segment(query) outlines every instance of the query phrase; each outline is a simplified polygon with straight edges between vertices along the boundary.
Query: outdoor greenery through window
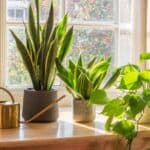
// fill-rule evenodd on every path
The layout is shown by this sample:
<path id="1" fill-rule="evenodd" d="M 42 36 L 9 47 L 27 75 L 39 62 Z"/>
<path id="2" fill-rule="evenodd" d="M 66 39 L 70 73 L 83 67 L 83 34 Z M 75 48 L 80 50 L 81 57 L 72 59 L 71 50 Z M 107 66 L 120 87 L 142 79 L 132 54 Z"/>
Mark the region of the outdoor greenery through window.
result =
<path id="1" fill-rule="evenodd" d="M 69 13 L 69 24 L 74 26 L 74 36 L 73 45 L 69 55 L 66 60 L 67 64 L 68 59 L 72 59 L 77 60 L 79 55 L 83 53 L 83 58 L 85 61 L 90 59 L 94 56 L 100 56 L 101 54 L 107 56 L 112 55 L 113 59 L 113 64 L 119 66 L 131 62 L 132 45 L 131 16 L 131 8 L 132 0 L 54 0 L 54 2 L 56 21 L 60 20 L 65 13 Z M 29 4 L 33 0 L 7 0 L 7 60 L 6 81 L 6 85 L 10 87 L 21 87 L 31 85 L 30 79 L 28 74 L 23 65 L 20 55 L 16 49 L 15 42 L 12 36 L 8 30 L 13 29 L 16 34 L 25 41 L 23 22 L 27 23 L 28 12 L 27 11 Z M 41 23 L 45 21 L 46 19 L 50 3 L 50 0 L 41 0 Z M 55 84 L 59 84 L 57 79 Z"/>

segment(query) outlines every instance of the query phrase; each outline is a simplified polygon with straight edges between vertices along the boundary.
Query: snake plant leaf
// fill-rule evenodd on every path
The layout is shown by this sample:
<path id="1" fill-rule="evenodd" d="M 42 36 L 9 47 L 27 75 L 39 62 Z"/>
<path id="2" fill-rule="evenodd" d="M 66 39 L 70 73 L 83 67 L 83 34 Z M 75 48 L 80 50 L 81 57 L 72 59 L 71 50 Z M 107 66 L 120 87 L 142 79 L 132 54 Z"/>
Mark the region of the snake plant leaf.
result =
<path id="1" fill-rule="evenodd" d="M 93 81 L 92 81 L 94 86 L 94 90 L 95 89 L 99 88 L 107 74 L 107 72 L 105 72 L 103 73 L 98 75 L 97 78 L 93 79 Z"/>
<path id="2" fill-rule="evenodd" d="M 51 48 L 48 53 L 46 58 L 45 67 L 45 79 L 44 77 L 45 81 L 44 80 L 45 84 L 44 82 L 44 88 L 48 88 L 47 85 L 49 78 L 51 78 L 52 77 L 53 79 L 53 73 L 51 76 L 51 73 L 55 72 L 53 71 L 55 67 L 55 59 L 57 55 L 58 47 L 58 43 L 57 38 L 52 44 Z"/>
<path id="3" fill-rule="evenodd" d="M 68 67 L 73 74 L 74 76 L 76 66 L 74 62 L 71 60 L 69 60 L 69 67 Z"/>
<path id="4" fill-rule="evenodd" d="M 17 48 L 19 51 L 21 55 L 26 68 L 27 68 L 28 71 L 32 81 L 34 84 L 34 88 L 37 89 L 38 88 L 37 85 L 38 87 L 36 80 L 36 76 L 35 75 L 33 63 L 30 55 L 28 52 L 27 48 L 25 46 L 22 42 L 15 34 L 11 29 L 10 31 L 12 34 L 15 40 L 17 47 Z"/>
<path id="5" fill-rule="evenodd" d="M 108 70 L 109 66 L 109 63 L 105 61 L 103 61 L 99 63 L 95 65 L 95 66 L 91 68 L 90 73 L 90 79 L 92 79 L 92 80 L 97 78 L 100 74 L 104 73 Z"/>
<path id="6" fill-rule="evenodd" d="M 63 66 L 58 58 L 56 58 L 56 64 L 58 71 L 62 74 L 67 77 L 69 77 L 69 73 L 67 69 Z"/>
<path id="7" fill-rule="evenodd" d="M 35 52 L 35 48 L 32 40 L 31 39 L 29 34 L 27 28 L 26 24 L 24 23 L 25 32 L 26 36 L 26 44 L 28 51 L 31 56 L 31 57 L 34 61 L 36 58 Z"/>
<path id="8" fill-rule="evenodd" d="M 140 78 L 139 77 L 139 73 L 137 72 L 131 72 L 129 73 L 128 73 L 122 77 L 122 78 L 119 85 L 118 89 L 135 90 L 136 90 L 140 88 L 142 84 Z"/>
<path id="9" fill-rule="evenodd" d="M 93 86 L 92 87 L 92 83 L 89 79 L 86 74 L 82 73 L 81 73 L 78 80 L 78 92 L 81 93 L 82 93 L 83 97 L 87 100 L 89 100 Z"/>
<path id="10" fill-rule="evenodd" d="M 140 73 L 140 78 L 145 81 L 150 82 L 150 70 L 145 70 L 141 72 Z"/>
<path id="11" fill-rule="evenodd" d="M 150 58 L 150 52 L 144 52 L 140 54 L 140 61 L 143 62 L 145 60 L 149 60 Z"/>
<path id="12" fill-rule="evenodd" d="M 77 65 L 80 67 L 82 67 L 83 66 L 82 55 L 80 55 L 78 61 Z"/>
<path id="13" fill-rule="evenodd" d="M 64 36 L 64 35 L 66 32 L 68 19 L 68 15 L 66 14 L 62 19 L 58 25 L 57 35 L 58 37 L 58 41 L 60 41 L 61 42 Z"/>
<path id="14" fill-rule="evenodd" d="M 35 48 L 37 52 L 39 48 L 39 44 L 37 40 L 37 31 L 35 22 L 35 18 L 32 7 L 30 4 L 29 9 L 29 19 L 28 23 L 29 21 L 28 26 L 30 35 L 35 47 Z"/>
<path id="15" fill-rule="evenodd" d="M 58 73 L 57 75 L 64 81 L 65 85 L 68 85 L 66 86 L 72 89 L 73 89 L 73 85 L 71 79 L 70 81 L 68 77 L 63 75 L 64 74 Z"/>
<path id="16" fill-rule="evenodd" d="M 97 57 L 95 57 L 87 64 L 87 68 L 90 69 L 92 66 L 93 68 L 94 63 L 95 64 Z"/>
<path id="17" fill-rule="evenodd" d="M 51 7 L 49 12 L 48 19 L 46 23 L 45 36 L 45 42 L 47 43 L 49 39 L 51 33 L 53 29 L 54 21 L 54 15 L 53 2 L 51 3 Z M 52 40 L 54 40 L 53 38 Z"/>
<path id="18" fill-rule="evenodd" d="M 108 103 L 109 99 L 107 96 L 106 92 L 104 90 L 100 89 L 97 89 L 93 92 L 92 93 L 90 99 L 90 103 L 103 105 Z"/>
<path id="19" fill-rule="evenodd" d="M 35 0 L 36 13 L 36 17 L 37 21 L 36 19 L 37 26 L 36 24 L 37 29 L 36 33 L 37 37 L 34 38 L 37 38 L 37 43 L 40 43 L 40 13 L 39 4 L 39 0 Z"/>
<path id="20" fill-rule="evenodd" d="M 60 61 L 63 61 L 65 56 L 66 56 L 70 48 L 73 38 L 73 27 L 71 27 L 66 34 L 64 38 L 61 46 L 59 52 L 58 57 Z"/>
<path id="21" fill-rule="evenodd" d="M 58 57 L 56 60 L 56 65 L 58 72 L 58 74 L 62 80 L 63 80 L 66 85 L 67 88 L 69 88 L 69 92 L 72 93 L 73 97 L 80 99 L 81 98 L 85 100 L 90 100 L 90 98 L 93 92 L 98 89 L 100 85 L 103 81 L 108 71 L 110 63 L 110 59 L 105 60 L 104 58 L 100 62 L 96 64 L 93 63 L 90 68 L 87 67 L 89 66 L 85 64 L 82 59 L 82 57 L 81 55 L 78 59 L 77 63 L 75 63 L 71 60 L 69 60 L 69 63 L 68 68 L 63 67 Z M 90 76 L 93 72 L 91 71 L 94 71 L 95 75 L 95 78 L 90 78 Z M 91 60 L 90 62 L 92 62 Z"/>
<path id="22" fill-rule="evenodd" d="M 29 14 L 28 21 L 28 25 L 26 26 L 24 22 L 25 29 L 26 43 L 26 47 L 21 41 L 12 31 L 12 34 L 16 42 L 18 49 L 21 54 L 23 61 L 30 75 L 33 85 L 34 89 L 39 90 L 51 90 L 53 84 L 55 79 L 56 74 L 56 70 L 55 59 L 57 58 L 58 54 L 60 54 L 62 61 L 69 51 L 72 40 L 73 28 L 68 29 L 67 31 L 67 21 L 68 17 L 66 14 L 63 18 L 59 23 L 55 25 L 54 22 L 54 12 L 53 3 L 52 1 L 51 6 L 49 10 L 48 17 L 46 23 L 43 25 L 40 24 L 40 7 L 39 0 L 34 0 L 34 5 L 36 10 L 34 13 L 32 6 L 33 5 L 30 5 L 28 10 Z"/>
<path id="23" fill-rule="evenodd" d="M 105 84 L 104 83 L 103 89 L 106 89 L 110 87 L 115 83 L 118 78 L 120 74 L 121 68 L 119 68 L 115 70 L 109 78 Z"/>

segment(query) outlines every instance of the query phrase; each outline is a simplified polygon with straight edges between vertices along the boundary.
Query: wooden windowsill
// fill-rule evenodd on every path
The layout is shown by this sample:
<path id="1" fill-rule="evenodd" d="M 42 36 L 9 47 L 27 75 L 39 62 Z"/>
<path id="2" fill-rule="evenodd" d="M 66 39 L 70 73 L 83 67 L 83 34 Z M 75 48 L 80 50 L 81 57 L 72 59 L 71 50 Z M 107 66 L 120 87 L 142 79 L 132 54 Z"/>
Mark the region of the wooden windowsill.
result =
<path id="1" fill-rule="evenodd" d="M 20 124 L 20 127 L 16 129 L 0 129 L 0 150 L 6 149 L 17 150 L 50 150 L 48 149 L 55 150 L 111 150 L 116 149 L 117 146 L 119 146 L 120 150 L 124 148 L 125 142 L 123 141 L 117 136 L 107 132 L 104 129 L 104 122 L 105 118 L 102 116 L 97 116 L 96 120 L 92 123 L 84 123 L 86 124 L 74 123 L 72 120 L 72 116 L 71 109 L 69 108 L 62 108 L 60 111 L 60 117 L 58 121 L 54 123 L 36 123 L 24 124 Z M 150 136 L 149 127 L 148 125 L 145 125 L 141 126 L 141 131 L 137 138 L 136 139 L 133 144 L 133 149 L 136 150 L 142 150 L 142 149 L 150 147 Z"/>

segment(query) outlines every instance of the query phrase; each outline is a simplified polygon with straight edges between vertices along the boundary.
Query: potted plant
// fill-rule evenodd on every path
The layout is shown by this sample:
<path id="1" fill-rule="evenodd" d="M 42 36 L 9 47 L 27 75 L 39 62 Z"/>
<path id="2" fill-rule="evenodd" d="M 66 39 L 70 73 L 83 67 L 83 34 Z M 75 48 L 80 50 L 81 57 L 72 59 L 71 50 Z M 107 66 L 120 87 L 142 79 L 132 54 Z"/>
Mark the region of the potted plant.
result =
<path id="1" fill-rule="evenodd" d="M 65 83 L 66 87 L 67 90 L 72 94 L 73 98 L 73 117 L 75 121 L 80 122 L 84 122 L 93 121 L 95 118 L 95 106 L 94 106 L 89 103 L 90 101 L 94 101 L 96 102 L 98 98 L 97 96 L 101 95 L 101 96 L 105 97 L 105 92 L 103 89 L 106 87 L 110 87 L 113 83 L 114 82 L 116 77 L 113 78 L 113 80 L 109 80 L 105 83 L 104 87 L 104 82 L 108 73 L 109 68 L 111 63 L 111 56 L 107 59 L 104 58 L 104 57 L 99 60 L 95 57 L 90 61 L 86 64 L 82 61 L 82 56 L 80 55 L 78 59 L 77 63 L 76 63 L 69 59 L 69 63 L 67 68 L 64 67 L 61 63 L 59 59 L 56 59 L 56 64 L 58 72 L 58 75 L 63 82 Z M 100 102 L 103 103 L 103 101 Z"/>
<path id="2" fill-rule="evenodd" d="M 150 123 L 150 117 L 149 119 L 150 113 L 150 108 L 148 107 L 146 107 L 142 118 L 140 119 L 140 123 Z M 150 52 L 144 52 L 140 54 L 140 59 L 141 63 L 145 62 L 150 60 Z M 145 73 L 147 77 L 147 81 L 145 87 L 145 88 L 150 89 L 150 79 L 149 68 L 149 64 L 147 64 L 145 69 Z"/>
<path id="3" fill-rule="evenodd" d="M 53 2 L 51 5 L 46 23 L 43 25 L 40 24 L 40 11 L 39 0 L 34 0 L 35 4 L 36 12 L 35 14 L 31 5 L 29 7 L 29 12 L 28 25 L 24 25 L 25 29 L 26 43 L 20 40 L 15 33 L 11 29 L 11 32 L 15 40 L 17 48 L 20 53 L 25 66 L 30 76 L 33 85 L 33 89 L 28 89 L 24 91 L 23 110 L 23 116 L 25 120 L 27 120 L 32 117 L 32 116 L 57 99 L 57 90 L 52 88 L 56 74 L 55 58 L 59 58 L 60 62 L 62 62 L 68 51 L 70 47 L 72 41 L 73 31 L 73 26 L 67 30 L 67 20 L 68 16 L 66 14 L 58 24 L 54 24 L 54 17 Z M 48 111 L 44 114 L 39 117 L 33 121 L 47 122 L 52 121 L 56 121 L 58 117 L 58 105 L 56 104 Z"/>
<path id="4" fill-rule="evenodd" d="M 106 98 L 110 100 L 108 101 L 107 101 L 101 113 L 106 116 L 107 116 L 107 119 L 105 125 L 106 130 L 117 133 L 127 141 L 127 149 L 130 150 L 134 139 L 137 135 L 139 130 L 139 122 L 143 115 L 143 113 L 147 105 L 149 104 L 150 100 L 150 89 L 145 88 L 145 84 L 149 79 L 149 75 L 146 74 L 150 72 L 141 71 L 138 66 L 129 64 L 120 68 L 118 79 L 118 83 L 117 87 L 122 93 L 114 98 Z M 98 100 L 101 101 L 101 99 Z"/>

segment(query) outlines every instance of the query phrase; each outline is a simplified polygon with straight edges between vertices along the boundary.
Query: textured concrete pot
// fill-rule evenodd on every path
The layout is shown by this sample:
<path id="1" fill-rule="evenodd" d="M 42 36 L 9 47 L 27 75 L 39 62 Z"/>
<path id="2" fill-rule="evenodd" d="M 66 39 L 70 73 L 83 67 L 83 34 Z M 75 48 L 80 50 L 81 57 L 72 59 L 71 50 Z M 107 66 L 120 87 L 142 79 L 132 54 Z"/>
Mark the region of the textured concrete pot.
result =
<path id="1" fill-rule="evenodd" d="M 73 117 L 74 121 L 79 122 L 87 122 L 94 121 L 96 114 L 96 110 L 95 105 L 92 105 L 88 104 L 88 101 L 82 100 L 73 99 Z"/>
<path id="2" fill-rule="evenodd" d="M 23 111 L 22 114 L 24 119 L 27 120 L 29 119 L 37 113 L 41 111 L 44 108 L 50 104 L 55 100 L 57 99 L 57 92 L 56 90 L 46 91 L 37 91 L 30 89 L 24 91 L 23 107 Z M 58 116 L 58 104 L 55 104 L 52 108 L 36 119 L 32 122 L 53 122 L 57 120 Z"/>

